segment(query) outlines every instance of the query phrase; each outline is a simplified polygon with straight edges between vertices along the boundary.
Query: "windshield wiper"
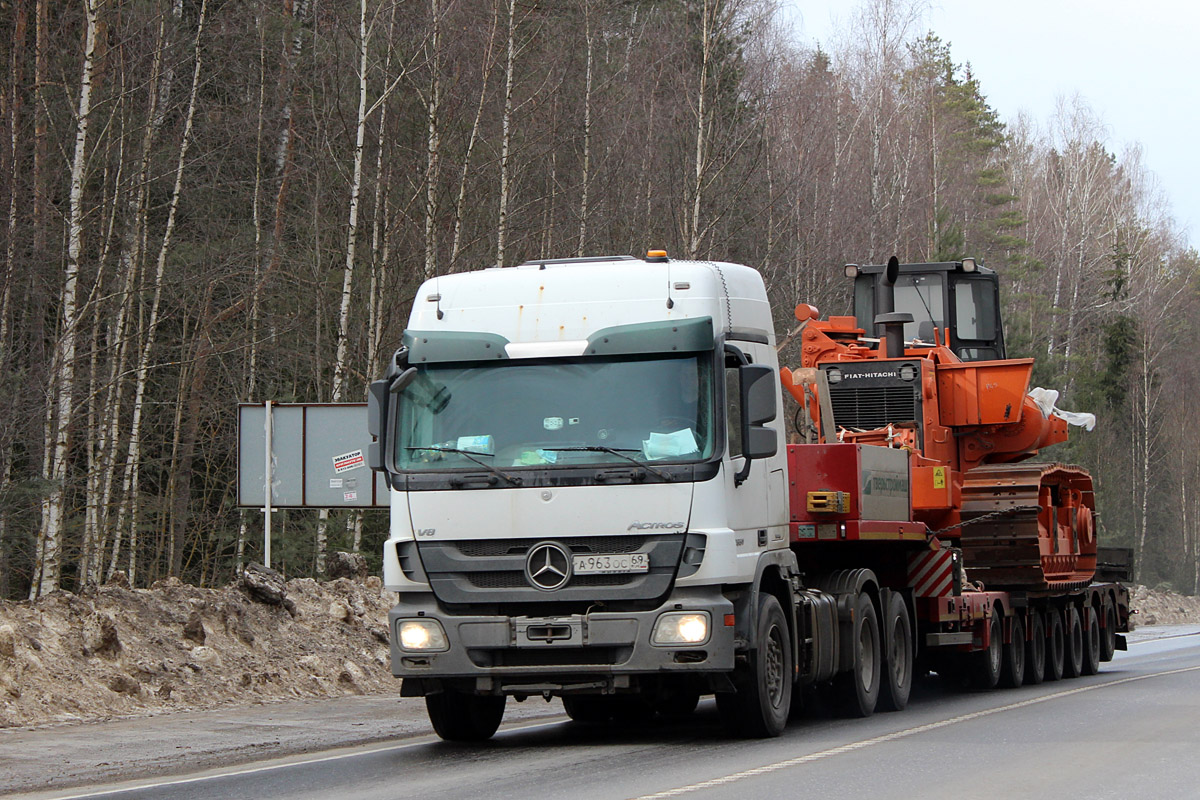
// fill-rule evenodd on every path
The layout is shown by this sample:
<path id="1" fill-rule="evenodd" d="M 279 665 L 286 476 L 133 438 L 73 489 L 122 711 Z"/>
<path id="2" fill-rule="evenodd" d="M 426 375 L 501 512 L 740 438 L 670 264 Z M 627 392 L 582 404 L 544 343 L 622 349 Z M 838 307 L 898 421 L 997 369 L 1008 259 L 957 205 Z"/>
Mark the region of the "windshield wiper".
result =
<path id="1" fill-rule="evenodd" d="M 412 446 L 404 448 L 410 451 L 417 450 L 458 454 L 483 467 L 492 473 L 508 481 L 511 485 L 518 486 L 524 483 L 520 477 L 511 475 L 475 457 L 477 455 L 492 455 L 490 454 L 478 454 L 462 449 L 440 446 Z"/>
<path id="2" fill-rule="evenodd" d="M 617 448 L 595 445 L 579 446 L 545 447 L 539 449 L 555 452 L 602 452 L 617 456 L 646 469 L 663 480 L 668 482 L 672 480 L 670 475 L 626 454 L 630 452 L 642 452 L 638 449 L 630 448 Z"/>

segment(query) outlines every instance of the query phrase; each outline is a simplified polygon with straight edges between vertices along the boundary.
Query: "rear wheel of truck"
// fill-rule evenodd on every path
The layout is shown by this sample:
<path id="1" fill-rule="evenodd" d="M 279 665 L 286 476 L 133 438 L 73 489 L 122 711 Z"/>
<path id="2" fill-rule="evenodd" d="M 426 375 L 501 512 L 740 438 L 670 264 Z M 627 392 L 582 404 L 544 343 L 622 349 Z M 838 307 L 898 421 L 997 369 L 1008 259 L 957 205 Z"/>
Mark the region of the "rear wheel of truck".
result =
<path id="1" fill-rule="evenodd" d="M 883 711 L 901 711 L 907 706 L 912 687 L 914 671 L 911 623 L 907 605 L 901 595 L 892 592 L 889 597 L 885 629 L 889 635 L 879 705 Z"/>
<path id="2" fill-rule="evenodd" d="M 738 736 L 757 738 L 778 736 L 785 728 L 790 711 L 793 677 L 791 644 L 787 623 L 778 599 L 764 592 L 759 599 L 756 638 L 756 646 L 750 654 L 748 664 L 736 670 L 733 678 L 737 692 L 717 694 L 717 704 L 723 723 L 730 732 Z"/>
<path id="3" fill-rule="evenodd" d="M 985 649 L 969 654 L 969 670 L 971 683 L 976 689 L 990 690 L 996 687 L 1001 676 L 1003 648 L 1003 636 L 1000 609 L 994 605 L 988 621 L 989 643 Z"/>
<path id="4" fill-rule="evenodd" d="M 1101 661 L 1106 662 L 1111 661 L 1116 649 L 1117 620 L 1115 607 L 1110 597 L 1106 595 L 1102 604 L 1102 612 L 1104 623 L 1101 639 Z"/>
<path id="5" fill-rule="evenodd" d="M 504 714 L 506 697 L 502 696 L 484 696 L 469 694 L 453 690 L 446 690 L 441 693 L 426 695 L 425 699 L 428 715 L 436 733 L 444 740 L 460 742 L 478 742 L 491 738 L 498 728 Z"/>
<path id="6" fill-rule="evenodd" d="M 845 714 L 854 717 L 866 717 L 871 715 L 877 707 L 881 690 L 883 667 L 882 647 L 877 615 L 874 604 L 869 594 L 863 593 L 858 596 L 854 613 L 852 637 L 850 644 L 853 654 L 853 665 L 850 671 L 838 675 L 834 680 L 834 688 Z"/>
<path id="7" fill-rule="evenodd" d="M 1101 644 L 1102 634 L 1099 623 L 1099 617 L 1095 608 L 1088 608 L 1085 615 L 1088 621 L 1082 627 L 1082 666 L 1081 675 L 1093 675 L 1098 673 L 1101 659 Z"/>
<path id="8" fill-rule="evenodd" d="M 1011 619 L 1011 642 L 1003 647 L 1003 669 L 1001 679 L 1003 686 L 1010 688 L 1016 688 L 1023 684 L 1027 664 L 1024 620 L 1020 613 L 1015 613 Z"/>
<path id="9" fill-rule="evenodd" d="M 1073 606 L 1068 606 L 1064 618 L 1064 678 L 1075 678 L 1082 674 L 1084 658 L 1084 642 L 1079 610 Z"/>
<path id="10" fill-rule="evenodd" d="M 1031 685 L 1041 684 L 1045 678 L 1046 664 L 1046 639 L 1043 613 L 1033 609 L 1029 614 L 1030 636 L 1026 644 L 1026 666 L 1024 678 L 1025 683 Z"/>
<path id="11" fill-rule="evenodd" d="M 1063 619 L 1061 610 L 1051 607 L 1047 612 L 1045 676 L 1047 680 L 1056 681 L 1062 679 L 1064 673 L 1065 649 Z"/>

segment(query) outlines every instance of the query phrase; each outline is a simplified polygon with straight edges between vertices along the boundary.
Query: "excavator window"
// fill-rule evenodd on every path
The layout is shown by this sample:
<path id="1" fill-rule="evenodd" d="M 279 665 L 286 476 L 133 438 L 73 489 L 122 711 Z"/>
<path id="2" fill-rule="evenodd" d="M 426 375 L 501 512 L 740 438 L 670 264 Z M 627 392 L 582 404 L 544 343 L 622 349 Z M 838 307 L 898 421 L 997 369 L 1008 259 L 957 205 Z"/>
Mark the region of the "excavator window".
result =
<path id="1" fill-rule="evenodd" d="M 1001 359 L 1006 358 L 998 297 L 998 282 L 995 273 L 987 269 L 967 274 L 957 270 L 954 262 L 936 264 L 902 265 L 894 286 L 894 311 L 910 313 L 914 321 L 904 324 L 904 341 L 932 344 L 934 328 L 949 330 L 949 347 L 964 361 Z M 878 268 L 868 268 L 854 280 L 854 312 L 859 326 L 872 338 L 878 336 L 875 324 L 875 284 Z"/>
<path id="2" fill-rule="evenodd" d="M 1005 357 L 1004 346 L 998 304 L 998 286 L 994 275 L 952 275 L 951 285 L 953 317 L 951 321 L 952 331 L 952 346 L 956 354 L 965 361 L 1000 359 Z"/>

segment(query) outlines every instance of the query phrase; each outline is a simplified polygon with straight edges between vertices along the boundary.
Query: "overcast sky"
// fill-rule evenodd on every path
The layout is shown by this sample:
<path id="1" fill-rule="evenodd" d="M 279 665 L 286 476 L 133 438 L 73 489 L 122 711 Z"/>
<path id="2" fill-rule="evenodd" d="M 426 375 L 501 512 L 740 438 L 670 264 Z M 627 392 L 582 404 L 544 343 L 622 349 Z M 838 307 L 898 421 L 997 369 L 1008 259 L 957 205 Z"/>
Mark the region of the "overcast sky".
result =
<path id="1" fill-rule="evenodd" d="M 1200 68 L 1196 45 L 1200 38 L 1200 3 L 1174 0 L 1005 0 L 1001 3 L 978 0 L 935 0 L 928 6 L 926 27 L 950 44 L 954 63 L 970 64 L 991 106 L 1008 122 L 1024 109 L 1044 130 L 1054 113 L 1057 99 L 1078 93 L 1107 126 L 1107 149 L 1119 155 L 1128 143 L 1141 143 L 1145 165 L 1156 175 L 1177 223 L 1193 247 L 1200 247 L 1200 155 L 1195 151 L 1200 137 Z M 857 4 L 846 0 L 782 0 L 801 40 L 830 44 Z"/>

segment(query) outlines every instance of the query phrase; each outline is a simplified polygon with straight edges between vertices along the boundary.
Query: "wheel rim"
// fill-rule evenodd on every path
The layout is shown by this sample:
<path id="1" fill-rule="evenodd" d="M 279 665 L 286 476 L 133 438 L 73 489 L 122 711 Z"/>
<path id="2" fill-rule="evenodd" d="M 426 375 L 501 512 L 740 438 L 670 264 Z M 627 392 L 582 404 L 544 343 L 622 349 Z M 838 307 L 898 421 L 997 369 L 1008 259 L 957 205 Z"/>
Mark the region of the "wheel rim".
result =
<path id="1" fill-rule="evenodd" d="M 991 634 L 989 646 L 989 657 L 992 670 L 997 673 L 1000 669 L 1003 643 L 1003 637 L 1001 628 L 998 622 L 998 617 L 993 615 L 993 622 L 991 628 Z"/>
<path id="2" fill-rule="evenodd" d="M 893 683 L 898 686 L 902 685 L 908 672 L 908 655 L 906 637 L 906 632 L 901 620 L 896 618 L 892 635 L 891 659 Z"/>
<path id="3" fill-rule="evenodd" d="M 784 695 L 784 650 L 781 632 L 777 625 L 771 627 L 767 640 L 765 663 L 765 686 L 770 703 L 775 708 L 781 708 Z"/>
<path id="4" fill-rule="evenodd" d="M 872 636 L 868 626 L 864 624 L 860 627 L 859 648 L 859 661 L 860 667 L 859 674 L 860 682 L 864 691 L 870 691 L 875 670 L 876 655 Z"/>

